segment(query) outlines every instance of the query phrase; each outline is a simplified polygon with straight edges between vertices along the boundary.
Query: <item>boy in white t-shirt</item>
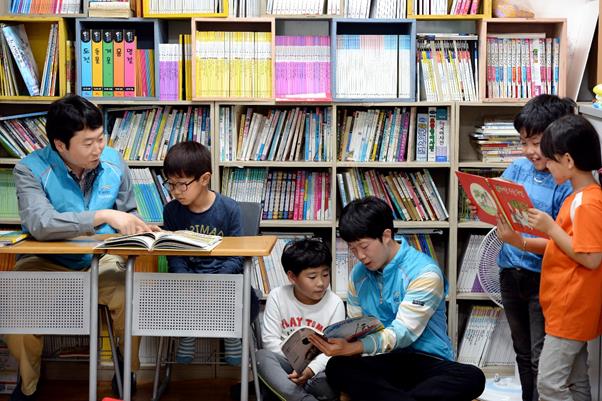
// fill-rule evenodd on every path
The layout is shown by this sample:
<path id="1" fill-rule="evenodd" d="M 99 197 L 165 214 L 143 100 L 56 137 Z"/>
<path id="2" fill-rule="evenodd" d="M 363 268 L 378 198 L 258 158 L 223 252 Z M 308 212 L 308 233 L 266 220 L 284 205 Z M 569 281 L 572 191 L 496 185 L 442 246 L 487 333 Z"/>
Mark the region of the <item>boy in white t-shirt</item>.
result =
<path id="1" fill-rule="evenodd" d="M 296 372 L 281 351 L 283 340 L 300 327 L 308 326 L 321 331 L 332 323 L 344 320 L 345 312 L 342 300 L 329 289 L 332 258 L 330 248 L 318 238 L 298 240 L 290 243 L 285 247 L 281 260 L 291 284 L 273 289 L 268 296 L 265 309 L 262 332 L 263 348 L 257 352 L 259 376 L 273 390 L 288 401 L 298 401 L 335 400 L 338 396 L 328 384 L 324 371 L 329 357 L 321 354 L 314 359 L 303 372 Z"/>

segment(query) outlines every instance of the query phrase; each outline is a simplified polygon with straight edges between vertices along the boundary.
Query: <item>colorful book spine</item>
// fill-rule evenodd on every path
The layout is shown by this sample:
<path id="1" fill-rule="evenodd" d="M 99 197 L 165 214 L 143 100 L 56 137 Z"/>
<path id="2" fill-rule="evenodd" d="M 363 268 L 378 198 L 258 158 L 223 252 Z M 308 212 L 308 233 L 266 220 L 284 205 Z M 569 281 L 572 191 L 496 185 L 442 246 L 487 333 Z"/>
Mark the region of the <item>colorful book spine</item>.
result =
<path id="1" fill-rule="evenodd" d="M 114 89 L 113 93 L 115 97 L 124 97 L 124 71 L 125 59 L 124 48 L 123 31 L 119 30 L 115 30 L 113 34 L 113 58 L 114 64 L 113 73 L 113 81 Z"/>
<path id="2" fill-rule="evenodd" d="M 136 58 L 137 38 L 134 30 L 124 30 L 124 49 L 125 53 L 124 76 L 124 93 L 125 97 L 134 97 L 136 93 Z"/>
<path id="3" fill-rule="evenodd" d="M 92 96 L 97 97 L 103 97 L 103 69 L 102 40 L 102 31 L 98 29 L 94 29 L 91 31 L 91 35 L 92 61 Z"/>
<path id="4" fill-rule="evenodd" d="M 113 97 L 114 76 L 113 45 L 113 30 L 103 30 L 103 41 L 102 45 L 103 57 L 103 80 L 103 97 Z"/>

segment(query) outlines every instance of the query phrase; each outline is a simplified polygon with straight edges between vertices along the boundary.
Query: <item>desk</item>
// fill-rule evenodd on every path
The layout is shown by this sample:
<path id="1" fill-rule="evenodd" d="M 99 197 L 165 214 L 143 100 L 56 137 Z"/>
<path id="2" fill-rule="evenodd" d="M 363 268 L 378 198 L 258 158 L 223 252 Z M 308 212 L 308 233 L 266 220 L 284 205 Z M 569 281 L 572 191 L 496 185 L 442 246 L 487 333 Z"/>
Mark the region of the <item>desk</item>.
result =
<path id="1" fill-rule="evenodd" d="M 57 242 L 40 242 L 33 240 L 26 240 L 15 245 L 4 247 L 0 247 L 0 254 L 48 255 L 53 254 L 91 254 L 95 255 L 92 261 L 90 269 L 90 283 L 89 328 L 90 346 L 89 387 L 89 400 L 96 401 L 97 364 L 98 318 L 98 255 L 105 252 L 94 249 L 98 242 L 98 237 L 78 237 L 72 240 Z M 10 327 L 2 327 L 4 333 L 10 333 Z M 16 334 L 20 334 L 24 331 L 18 332 L 12 331 Z M 73 334 L 66 331 L 64 334 Z"/>
<path id="2" fill-rule="evenodd" d="M 110 249 L 105 251 L 109 254 L 127 257 L 125 296 L 126 301 L 125 318 L 124 361 L 124 401 L 130 401 L 131 385 L 131 348 L 133 279 L 135 258 L 142 255 L 165 256 L 201 256 L 212 257 L 235 256 L 249 257 L 258 256 L 269 256 L 277 238 L 276 236 L 257 236 L 255 237 L 225 237 L 212 251 L 187 251 L 181 250 L 167 251 L 163 250 L 157 251 L 152 251 L 128 249 Z M 245 261 L 243 276 L 243 305 L 242 328 L 241 391 L 241 401 L 246 401 L 248 397 L 248 372 L 249 350 L 250 304 L 250 272 L 251 264 L 248 257 Z"/>

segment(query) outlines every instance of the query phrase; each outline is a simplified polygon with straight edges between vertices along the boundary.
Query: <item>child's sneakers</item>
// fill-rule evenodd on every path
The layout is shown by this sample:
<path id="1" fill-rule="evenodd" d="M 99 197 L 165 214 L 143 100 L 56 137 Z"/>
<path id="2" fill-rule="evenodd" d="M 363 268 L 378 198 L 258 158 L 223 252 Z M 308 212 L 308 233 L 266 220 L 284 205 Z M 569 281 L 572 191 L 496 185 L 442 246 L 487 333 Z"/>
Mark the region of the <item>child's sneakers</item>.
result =
<path id="1" fill-rule="evenodd" d="M 189 364 L 193 361 L 195 350 L 196 342 L 196 338 L 192 337 L 183 337 L 179 339 L 178 347 L 176 354 L 176 362 L 183 364 Z"/>
<path id="2" fill-rule="evenodd" d="M 240 366 L 241 362 L 242 354 L 242 340 L 238 338 L 224 338 L 224 359 L 227 364 L 235 366 Z"/>

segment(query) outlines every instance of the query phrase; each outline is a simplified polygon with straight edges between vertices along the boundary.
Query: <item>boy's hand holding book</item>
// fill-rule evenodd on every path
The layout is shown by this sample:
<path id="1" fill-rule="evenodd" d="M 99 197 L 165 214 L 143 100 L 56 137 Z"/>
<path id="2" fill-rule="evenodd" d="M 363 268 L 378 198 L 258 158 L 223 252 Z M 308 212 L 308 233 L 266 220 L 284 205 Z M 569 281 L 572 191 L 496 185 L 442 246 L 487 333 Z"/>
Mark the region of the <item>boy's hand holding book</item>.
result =
<path id="1" fill-rule="evenodd" d="M 551 231 L 556 225 L 556 223 L 552 217 L 545 212 L 534 208 L 527 209 L 527 212 L 529 225 L 535 229 L 544 233 L 549 236 Z"/>

